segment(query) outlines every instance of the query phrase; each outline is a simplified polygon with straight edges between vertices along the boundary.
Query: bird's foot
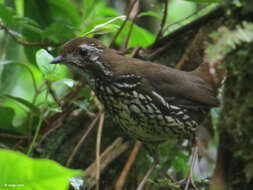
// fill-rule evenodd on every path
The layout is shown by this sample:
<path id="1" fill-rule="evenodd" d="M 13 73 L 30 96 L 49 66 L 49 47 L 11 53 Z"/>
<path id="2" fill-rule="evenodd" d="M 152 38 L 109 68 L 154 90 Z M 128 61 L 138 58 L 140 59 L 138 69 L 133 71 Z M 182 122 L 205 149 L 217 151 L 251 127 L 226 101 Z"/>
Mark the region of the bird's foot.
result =
<path id="1" fill-rule="evenodd" d="M 188 190 L 190 185 L 196 190 L 198 190 L 198 189 L 194 182 L 193 177 L 191 174 L 187 179 L 186 184 L 184 190 Z"/>
<path id="2" fill-rule="evenodd" d="M 189 187 L 193 187 L 195 190 L 199 190 L 195 184 L 192 176 L 187 177 L 189 178 L 183 179 L 175 183 L 176 184 L 180 185 L 184 185 L 185 183 L 185 186 L 184 190 L 189 190 Z"/>

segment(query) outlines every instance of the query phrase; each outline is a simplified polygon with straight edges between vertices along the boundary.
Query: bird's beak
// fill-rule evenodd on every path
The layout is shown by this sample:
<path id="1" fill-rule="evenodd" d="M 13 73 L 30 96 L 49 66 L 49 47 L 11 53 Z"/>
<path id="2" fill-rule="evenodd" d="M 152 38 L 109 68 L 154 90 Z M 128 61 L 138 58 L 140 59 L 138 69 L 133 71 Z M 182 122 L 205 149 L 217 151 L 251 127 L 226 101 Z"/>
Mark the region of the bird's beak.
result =
<path id="1" fill-rule="evenodd" d="M 61 55 L 56 57 L 49 63 L 52 64 L 56 64 L 64 61 L 63 57 Z"/>

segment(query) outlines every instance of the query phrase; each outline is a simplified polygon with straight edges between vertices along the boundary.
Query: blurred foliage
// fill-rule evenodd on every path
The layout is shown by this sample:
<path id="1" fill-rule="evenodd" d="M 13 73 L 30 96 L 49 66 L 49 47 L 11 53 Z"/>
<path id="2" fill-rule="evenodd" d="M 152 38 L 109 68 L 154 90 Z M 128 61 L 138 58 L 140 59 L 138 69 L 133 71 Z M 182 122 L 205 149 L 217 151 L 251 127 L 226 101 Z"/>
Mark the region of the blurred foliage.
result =
<path id="1" fill-rule="evenodd" d="M 64 102 L 65 95 L 72 92 L 78 82 L 72 79 L 72 76 L 64 66 L 48 64 L 57 53 L 63 43 L 75 37 L 86 35 L 90 37 L 98 37 L 108 46 L 112 39 L 125 19 L 125 14 L 109 6 L 107 1 L 103 0 L 49 0 L 45 1 L 31 0 L 0 0 L 0 123 L 0 133 L 7 133 L 29 137 L 33 136 L 28 145 L 18 149 L 19 150 L 31 154 L 38 138 L 41 125 L 43 121 L 56 113 L 63 112 L 59 103 Z M 0 150 L 0 163 L 6 163 L 0 165 L 0 171 L 4 171 L 4 179 L 1 175 L 0 185 L 7 183 L 22 183 L 30 174 L 28 184 L 37 183 L 40 177 L 47 177 L 54 176 L 51 181 L 46 181 L 44 185 L 54 189 L 67 187 L 66 182 L 70 177 L 80 173 L 75 171 L 67 170 L 48 160 L 33 160 L 19 153 Z M 167 17 L 163 33 L 165 35 L 207 13 L 217 4 L 218 0 L 172 0 L 169 4 Z M 155 28 L 153 33 L 147 30 L 148 26 L 134 24 L 129 42 L 127 47 L 135 47 L 139 46 L 146 47 L 152 44 L 155 40 L 155 34 L 159 29 L 159 25 L 163 16 L 160 4 L 156 2 L 151 6 L 152 10 L 145 11 L 138 14 L 137 19 L 152 17 L 155 22 L 150 26 Z M 93 100 L 93 96 L 89 88 L 83 88 L 79 94 L 79 99 L 69 100 L 83 110 L 89 111 L 89 105 Z M 176 155 L 172 163 L 173 172 L 181 171 L 185 177 L 189 170 L 187 153 L 181 152 Z M 129 33 L 132 22 L 128 21 L 115 43 L 120 47 Z M 166 164 L 173 148 L 167 144 L 160 147 L 162 164 Z M 12 148 L 17 142 L 4 138 L 0 143 L 1 147 Z M 141 171 L 145 171 L 150 163 L 144 155 L 140 161 Z M 38 182 L 38 189 L 44 189 L 43 184 Z M 50 176 L 46 176 L 45 168 Z M 23 166 L 28 167 L 25 172 Z M 56 186 L 60 183 L 64 186 Z M 202 10 L 197 9 L 198 5 Z M 206 4 L 196 4 L 201 2 Z"/>
<path id="2" fill-rule="evenodd" d="M 56 162 L 44 159 L 32 159 L 23 154 L 7 150 L 0 150 L 0 162 L 6 164 L 1 164 L 0 167 L 1 172 L 5 175 L 1 175 L 0 184 L 0 188 L 3 189 L 8 188 L 12 188 L 16 190 L 26 189 L 37 190 L 44 190 L 50 188 L 57 190 L 67 190 L 69 186 L 68 180 L 73 176 L 77 176 L 82 174 L 82 171 L 78 170 L 73 170 L 65 168 Z"/>
<path id="3" fill-rule="evenodd" d="M 206 51 L 207 51 L 207 57 L 211 65 L 212 65 L 218 61 L 218 60 L 222 60 L 225 56 L 242 44 L 246 42 L 247 43 L 249 43 L 253 41 L 253 24 L 251 23 L 247 23 L 246 21 L 242 23 L 242 26 L 238 25 L 235 30 L 232 30 L 232 31 L 227 28 L 223 27 L 224 28 L 220 28 L 218 32 L 211 35 L 214 40 L 214 45 L 209 45 Z"/>

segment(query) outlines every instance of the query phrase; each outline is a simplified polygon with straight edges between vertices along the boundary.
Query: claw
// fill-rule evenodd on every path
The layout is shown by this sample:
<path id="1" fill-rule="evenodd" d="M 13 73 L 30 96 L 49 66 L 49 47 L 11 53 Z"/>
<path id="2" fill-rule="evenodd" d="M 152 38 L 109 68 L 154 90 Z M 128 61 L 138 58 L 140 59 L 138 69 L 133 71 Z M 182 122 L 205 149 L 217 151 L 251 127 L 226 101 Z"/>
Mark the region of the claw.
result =
<path id="1" fill-rule="evenodd" d="M 188 190 L 189 188 L 190 183 L 194 189 L 197 190 L 198 190 L 198 189 L 195 184 L 193 178 L 193 173 L 194 167 L 198 154 L 198 146 L 197 143 L 194 147 L 194 151 L 193 156 L 191 163 L 190 173 L 188 178 L 187 179 L 186 185 L 184 189 L 184 190 Z"/>

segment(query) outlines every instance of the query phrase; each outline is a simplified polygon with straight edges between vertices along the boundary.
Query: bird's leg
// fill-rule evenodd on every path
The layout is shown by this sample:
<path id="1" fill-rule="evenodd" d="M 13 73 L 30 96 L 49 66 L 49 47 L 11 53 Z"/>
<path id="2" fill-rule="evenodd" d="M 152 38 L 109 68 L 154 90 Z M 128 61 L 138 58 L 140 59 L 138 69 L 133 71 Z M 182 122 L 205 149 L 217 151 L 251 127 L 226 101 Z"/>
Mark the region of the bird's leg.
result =
<path id="1" fill-rule="evenodd" d="M 159 152 L 157 150 L 157 146 L 152 146 L 146 145 L 144 144 L 145 147 L 151 156 L 153 156 L 154 160 L 154 162 L 153 162 L 148 170 L 145 175 L 140 184 L 138 185 L 137 190 L 142 190 L 144 186 L 145 183 L 155 167 L 156 167 L 157 164 L 159 164 Z"/>
<path id="2" fill-rule="evenodd" d="M 199 144 L 195 143 L 193 155 L 191 162 L 190 173 L 187 179 L 186 185 L 184 189 L 184 190 L 188 190 L 190 182 L 191 184 L 194 188 L 195 190 L 199 190 L 198 189 L 194 183 L 193 178 L 193 172 L 196 160 L 197 160 L 198 154 L 198 145 Z"/>

